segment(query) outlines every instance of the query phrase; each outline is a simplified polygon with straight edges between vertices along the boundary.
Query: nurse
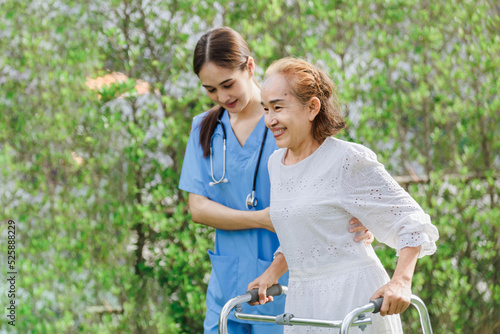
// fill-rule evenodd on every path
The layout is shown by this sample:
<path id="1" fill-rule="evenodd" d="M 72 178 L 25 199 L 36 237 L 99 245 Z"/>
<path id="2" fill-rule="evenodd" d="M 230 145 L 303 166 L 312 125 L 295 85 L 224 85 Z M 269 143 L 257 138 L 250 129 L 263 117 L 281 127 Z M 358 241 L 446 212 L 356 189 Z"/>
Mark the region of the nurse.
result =
<path id="1" fill-rule="evenodd" d="M 213 265 L 206 298 L 207 310 L 204 326 L 204 333 L 217 333 L 219 313 L 224 304 L 231 298 L 245 292 L 248 284 L 256 277 L 260 276 L 269 266 L 287 267 L 282 253 L 278 253 L 273 263 L 273 259 L 279 243 L 269 216 L 270 186 L 267 165 L 269 156 L 277 149 L 276 142 L 264 123 L 264 111 L 261 105 L 260 88 L 254 77 L 255 65 L 247 44 L 239 34 L 230 28 L 224 27 L 209 31 L 200 38 L 194 52 L 193 67 L 208 95 L 217 106 L 195 117 L 186 150 L 179 188 L 189 192 L 189 205 L 193 221 L 216 228 L 214 251 L 207 251 Z M 284 327 L 266 323 L 254 324 L 234 318 L 231 314 L 228 323 L 229 333 L 282 333 Z M 285 296 L 275 297 L 274 302 L 254 307 L 243 305 L 244 313 L 271 314 L 284 313 Z M 371 243 L 374 236 L 356 219 L 352 219 L 350 231 L 358 234 L 354 240 Z M 279 284 L 288 285 L 288 273 L 280 277 Z"/>

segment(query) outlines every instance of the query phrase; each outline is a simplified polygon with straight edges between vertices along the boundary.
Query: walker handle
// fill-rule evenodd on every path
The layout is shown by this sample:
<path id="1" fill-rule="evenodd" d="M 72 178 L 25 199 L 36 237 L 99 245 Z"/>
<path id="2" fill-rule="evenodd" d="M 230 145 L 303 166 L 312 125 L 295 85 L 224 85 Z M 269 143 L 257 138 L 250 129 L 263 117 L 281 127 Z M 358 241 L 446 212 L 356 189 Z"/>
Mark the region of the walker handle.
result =
<path id="1" fill-rule="evenodd" d="M 381 297 L 375 300 L 371 300 L 370 303 L 372 303 L 374 307 L 374 309 L 372 313 L 379 313 L 383 302 L 383 297 Z"/>
<path id="2" fill-rule="evenodd" d="M 281 285 L 279 284 L 274 284 L 274 285 L 268 288 L 266 292 L 267 297 L 268 296 L 278 296 L 282 294 L 283 293 L 283 289 Z M 254 303 L 258 301 L 259 301 L 258 289 L 256 288 L 254 289 L 246 292 L 251 295 L 251 300 L 247 302 L 250 303 Z"/>

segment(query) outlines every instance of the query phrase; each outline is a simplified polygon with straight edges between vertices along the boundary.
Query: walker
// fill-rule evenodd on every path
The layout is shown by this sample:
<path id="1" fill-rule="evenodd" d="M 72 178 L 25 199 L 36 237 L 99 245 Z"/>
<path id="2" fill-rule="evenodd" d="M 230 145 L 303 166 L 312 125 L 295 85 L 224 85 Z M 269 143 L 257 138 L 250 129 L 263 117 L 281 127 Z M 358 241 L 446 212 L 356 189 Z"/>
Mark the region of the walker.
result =
<path id="1" fill-rule="evenodd" d="M 340 328 L 340 334 L 348 334 L 350 327 L 358 327 L 362 330 L 372 323 L 371 317 L 366 317 L 365 313 L 378 313 L 382 305 L 383 298 L 371 301 L 365 305 L 354 309 L 346 315 L 343 320 L 323 320 L 303 318 L 296 317 L 292 314 L 286 313 L 275 316 L 265 315 L 245 314 L 241 313 L 242 309 L 241 304 L 247 302 L 252 303 L 258 301 L 258 289 L 254 289 L 242 295 L 237 296 L 229 300 L 224 306 L 221 311 L 219 319 L 219 334 L 228 334 L 227 323 L 229 314 L 234 307 L 235 311 L 234 314 L 237 319 L 254 321 L 275 323 L 280 325 L 297 326 L 310 326 L 321 327 Z M 416 307 L 418 311 L 423 332 L 423 334 L 432 334 L 432 330 L 428 312 L 424 302 L 418 297 L 412 294 L 411 299 L 411 303 Z M 288 288 L 277 284 L 270 287 L 267 291 L 267 296 L 278 296 L 282 294 L 286 295 Z"/>

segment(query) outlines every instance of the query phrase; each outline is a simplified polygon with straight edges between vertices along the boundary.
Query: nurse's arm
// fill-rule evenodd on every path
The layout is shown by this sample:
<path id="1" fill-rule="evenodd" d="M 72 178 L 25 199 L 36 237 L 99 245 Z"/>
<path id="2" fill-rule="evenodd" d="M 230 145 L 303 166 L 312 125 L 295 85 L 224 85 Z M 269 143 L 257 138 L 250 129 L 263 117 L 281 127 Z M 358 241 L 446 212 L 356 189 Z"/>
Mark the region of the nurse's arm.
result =
<path id="1" fill-rule="evenodd" d="M 362 232 L 362 234 L 358 236 L 357 236 L 353 239 L 356 243 L 362 241 L 366 244 L 370 244 L 374 242 L 374 237 L 373 233 L 366 228 L 358 219 L 354 217 L 349 222 L 349 224 L 353 226 L 349 229 L 349 232 L 354 233 Z"/>
<path id="2" fill-rule="evenodd" d="M 254 228 L 263 228 L 275 232 L 269 214 L 269 208 L 257 211 L 246 211 L 233 209 L 211 200 L 204 196 L 192 193 L 189 193 L 189 206 L 192 218 L 194 222 L 220 229 L 229 230 L 236 230 Z"/>

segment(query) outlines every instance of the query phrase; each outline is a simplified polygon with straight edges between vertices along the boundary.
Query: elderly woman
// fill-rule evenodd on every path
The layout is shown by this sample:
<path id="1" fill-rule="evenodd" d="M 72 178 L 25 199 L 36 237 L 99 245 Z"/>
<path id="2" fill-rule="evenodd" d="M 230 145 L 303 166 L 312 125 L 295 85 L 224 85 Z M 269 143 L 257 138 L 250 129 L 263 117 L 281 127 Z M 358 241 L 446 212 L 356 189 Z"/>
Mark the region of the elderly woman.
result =
<path id="1" fill-rule="evenodd" d="M 289 268 L 289 292 L 286 302 L 286 311 L 301 317 L 324 319 L 342 319 L 348 311 L 373 299 L 384 297 L 380 315 L 373 315 L 373 324 L 363 333 L 402 333 L 399 314 L 409 306 L 413 273 L 418 258 L 435 252 L 438 232 L 420 206 L 390 176 L 371 150 L 361 145 L 332 138 L 345 126 L 333 83 L 323 72 L 305 61 L 286 57 L 274 63 L 267 71 L 261 94 L 266 126 L 271 130 L 280 149 L 271 155 L 268 165 L 271 184 L 270 216 L 281 245 L 274 261 L 286 264 L 272 266 L 249 285 L 248 289 L 259 288 L 260 304 L 271 301 L 272 297 L 265 297 L 266 288 L 277 282 L 279 277 Z M 399 258 L 392 280 L 387 274 L 371 245 L 352 242 L 345 225 L 352 216 L 359 217 L 373 233 L 377 239 L 396 249 Z M 321 329 L 299 326 L 285 327 L 285 333 L 320 333 Z M 331 328 L 322 330 L 331 334 Z"/>

